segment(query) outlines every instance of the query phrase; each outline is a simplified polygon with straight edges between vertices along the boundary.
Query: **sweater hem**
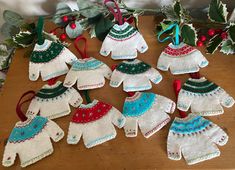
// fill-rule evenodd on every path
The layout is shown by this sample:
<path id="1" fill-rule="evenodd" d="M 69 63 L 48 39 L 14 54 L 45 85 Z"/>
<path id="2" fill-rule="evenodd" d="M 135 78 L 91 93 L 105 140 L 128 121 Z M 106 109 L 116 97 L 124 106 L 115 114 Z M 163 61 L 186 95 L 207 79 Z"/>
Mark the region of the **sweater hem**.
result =
<path id="1" fill-rule="evenodd" d="M 112 59 L 116 60 L 129 59 L 134 59 L 138 56 L 136 55 L 125 55 L 121 56 L 111 56 Z"/>
<path id="2" fill-rule="evenodd" d="M 100 138 L 98 138 L 84 145 L 88 148 L 90 148 L 103 143 L 110 140 L 115 138 L 116 136 L 116 134 L 112 133 L 113 134 L 106 135 Z"/>
<path id="3" fill-rule="evenodd" d="M 153 87 L 150 85 L 145 86 L 133 87 L 124 87 L 124 91 L 128 92 L 135 91 L 142 91 L 151 89 Z"/>
<path id="4" fill-rule="evenodd" d="M 45 152 L 29 160 L 22 163 L 21 162 L 21 167 L 25 167 L 34 163 L 48 156 L 53 153 L 53 149 L 50 149 Z"/>
<path id="5" fill-rule="evenodd" d="M 225 112 L 222 110 L 216 110 L 214 111 L 207 111 L 195 112 L 193 111 L 191 112 L 201 116 L 214 116 L 223 114 Z"/>
<path id="6" fill-rule="evenodd" d="M 65 116 L 69 115 L 70 111 L 71 110 L 68 110 L 58 113 L 52 115 L 46 116 L 40 115 L 49 119 L 54 119 Z"/>
<path id="7" fill-rule="evenodd" d="M 204 155 L 197 158 L 191 159 L 192 160 L 187 160 L 187 164 L 190 165 L 191 165 L 204 161 L 209 160 L 216 157 L 220 156 L 220 151 L 216 151 L 216 152 Z"/>
<path id="8" fill-rule="evenodd" d="M 182 70 L 171 70 L 171 72 L 173 75 L 177 75 L 182 74 L 191 73 L 198 72 L 200 70 L 199 67 L 195 67 L 195 68 L 186 69 Z"/>
<path id="9" fill-rule="evenodd" d="M 46 81 L 52 78 L 62 75 L 66 74 L 68 71 L 68 69 L 61 71 L 50 74 L 44 77 L 41 78 L 43 79 L 41 80 Z"/>
<path id="10" fill-rule="evenodd" d="M 105 84 L 105 82 L 100 82 L 102 83 L 94 84 L 86 85 L 78 86 L 76 87 L 80 90 L 84 90 L 91 89 L 100 88 L 104 86 Z"/>

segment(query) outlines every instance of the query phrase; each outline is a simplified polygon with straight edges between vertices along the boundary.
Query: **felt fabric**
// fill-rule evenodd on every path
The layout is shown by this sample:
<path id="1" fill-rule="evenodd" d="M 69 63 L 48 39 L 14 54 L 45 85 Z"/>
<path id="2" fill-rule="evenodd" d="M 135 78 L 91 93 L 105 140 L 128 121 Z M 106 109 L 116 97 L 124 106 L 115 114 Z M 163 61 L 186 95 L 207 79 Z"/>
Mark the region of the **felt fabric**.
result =
<path id="1" fill-rule="evenodd" d="M 63 86 L 62 82 L 58 81 L 53 85 L 49 85 L 47 84 L 42 87 L 37 93 L 33 100 L 31 101 L 30 105 L 26 114 L 31 114 L 35 115 L 40 114 L 40 116 L 47 117 L 45 118 L 53 119 L 68 115 L 71 111 L 69 104 L 70 105 L 74 106 L 72 107 L 77 107 L 81 104 L 83 100 L 79 93 L 72 87 L 68 88 Z"/>
<path id="2" fill-rule="evenodd" d="M 111 58 L 115 60 L 124 59 L 133 59 L 137 57 L 137 50 L 141 53 L 143 53 L 147 51 L 148 47 L 143 37 L 136 29 L 126 22 L 125 23 L 121 25 L 115 24 L 110 31 L 104 40 L 102 46 L 100 50 L 100 54 L 104 56 L 108 56 L 111 52 Z"/>
<path id="3" fill-rule="evenodd" d="M 204 77 L 197 79 L 189 78 L 183 86 L 179 93 L 177 105 L 177 108 L 183 111 L 187 111 L 190 107 L 191 108 L 191 112 L 199 115 L 206 116 L 212 116 L 222 114 L 224 113 L 223 106 L 228 108 L 233 106 L 234 102 L 234 99 L 223 89 L 214 83 L 208 80 Z"/>
<path id="4" fill-rule="evenodd" d="M 206 67 L 207 66 L 209 62 L 207 60 L 200 51 L 193 47 L 188 45 L 181 42 L 179 45 L 175 45 L 171 43 L 170 43 L 160 55 L 158 59 L 157 66 L 157 68 L 163 71 L 167 71 L 170 68 L 171 73 L 175 75 L 180 74 L 191 73 L 198 72 L 200 68 Z"/>
<path id="5" fill-rule="evenodd" d="M 49 40 L 45 40 L 43 44 L 42 45 L 36 44 L 30 57 L 29 68 L 29 79 L 32 81 L 36 81 L 39 77 L 41 73 L 42 80 L 45 81 L 50 79 L 67 73 L 68 72 L 68 68 L 66 64 L 66 63 L 72 65 L 73 62 L 77 60 L 76 56 L 68 49 L 61 44 L 59 43 L 53 42 Z"/>
<path id="6" fill-rule="evenodd" d="M 116 87 L 120 86 L 123 81 L 123 87 L 124 91 L 128 92 L 135 91 L 141 91 L 151 89 L 152 87 L 150 80 L 155 84 L 157 84 L 162 80 L 162 76 L 161 75 L 157 70 L 153 68 L 148 64 L 144 62 L 137 59 L 136 59 L 132 61 L 124 61 L 118 65 L 114 71 L 113 72 L 111 77 L 110 86 L 115 87 Z"/>
<path id="7" fill-rule="evenodd" d="M 123 108 L 123 114 L 126 118 L 126 123 L 124 127 L 124 130 L 127 137 L 136 137 L 137 135 L 138 129 L 138 125 L 144 137 L 148 138 L 154 134 L 167 124 L 170 120 L 170 118 L 168 114 L 165 113 L 173 113 L 175 109 L 176 104 L 171 100 L 163 96 L 152 93 L 140 92 L 136 92 L 133 96 L 125 98 L 125 102 Z"/>
<path id="8" fill-rule="evenodd" d="M 19 156 L 21 163 L 21 167 L 25 167 L 36 162 L 53 153 L 53 147 L 50 138 L 54 141 L 57 142 L 63 138 L 64 134 L 63 130 L 54 122 L 46 118 L 38 116 L 29 116 L 27 120 L 23 122 L 17 122 L 10 135 L 6 144 L 2 162 L 2 166 L 8 167 L 13 165 L 17 154 Z"/>
<path id="9" fill-rule="evenodd" d="M 169 132 L 167 142 L 167 148 L 168 158 L 174 160 L 180 160 L 183 155 L 188 165 L 196 164 L 196 163 L 211 159 L 220 156 L 220 151 L 216 145 L 216 144 L 222 146 L 226 144 L 228 140 L 228 136 L 220 127 L 208 120 L 200 116 L 191 113 L 185 118 L 178 118 L 176 117 L 171 126 Z"/>
<path id="10" fill-rule="evenodd" d="M 93 100 L 93 102 L 86 105 L 82 104 L 74 113 L 73 117 L 70 123 L 69 128 L 67 139 L 67 143 L 70 144 L 77 144 L 82 136 L 83 136 L 83 140 L 86 147 L 90 148 L 103 143 L 112 139 L 116 137 L 116 131 L 113 125 L 113 124 L 117 126 L 118 128 L 122 128 L 124 126 L 125 122 L 125 117 L 121 114 L 122 113 L 112 106 L 103 102 L 101 102 L 97 100 Z"/>
<path id="11" fill-rule="evenodd" d="M 77 87 L 79 90 L 83 90 L 99 88 L 103 87 L 105 83 L 105 78 L 110 79 L 111 74 L 112 72 L 110 68 L 107 65 L 100 61 L 92 57 L 88 57 L 90 58 L 80 59 L 79 59 L 75 62 L 73 64 L 70 70 L 66 76 L 65 78 L 64 85 L 66 87 L 72 87 L 77 81 Z"/>

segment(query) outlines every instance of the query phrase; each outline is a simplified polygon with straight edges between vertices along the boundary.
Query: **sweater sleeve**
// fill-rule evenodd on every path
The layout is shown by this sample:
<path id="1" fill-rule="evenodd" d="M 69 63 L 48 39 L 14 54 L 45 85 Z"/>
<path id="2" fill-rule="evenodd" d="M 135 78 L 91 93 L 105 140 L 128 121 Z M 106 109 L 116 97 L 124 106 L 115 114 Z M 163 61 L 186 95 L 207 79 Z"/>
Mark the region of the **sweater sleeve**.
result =
<path id="1" fill-rule="evenodd" d="M 37 101 L 36 97 L 34 97 L 29 106 L 26 114 L 27 116 L 30 115 L 37 115 L 39 113 L 40 107 L 40 103 L 41 102 Z"/>
<path id="2" fill-rule="evenodd" d="M 210 63 L 208 61 L 202 53 L 198 50 L 194 53 L 196 53 L 195 56 L 197 58 L 198 64 L 201 68 L 205 67 Z"/>
<path id="3" fill-rule="evenodd" d="M 69 101 L 68 100 L 69 104 L 73 106 L 74 107 L 78 107 L 83 101 L 82 97 L 81 96 L 77 90 L 76 90 L 72 87 L 70 87 L 69 92 L 70 90 Z"/>
<path id="4" fill-rule="evenodd" d="M 160 95 L 156 95 L 157 99 L 157 101 L 162 109 L 166 112 L 169 113 L 173 113 L 175 110 L 176 105 L 175 102 L 174 102 L 170 99 L 166 97 Z"/>
<path id="5" fill-rule="evenodd" d="M 105 64 L 103 64 L 100 68 L 102 74 L 105 78 L 110 79 L 112 74 L 112 70 Z"/>
<path id="6" fill-rule="evenodd" d="M 120 86 L 122 82 L 123 82 L 125 78 L 125 74 L 122 73 L 116 70 L 114 70 L 112 74 L 110 82 L 110 86 L 115 87 L 116 87 Z"/>
<path id="7" fill-rule="evenodd" d="M 136 47 L 139 52 L 142 53 L 146 52 L 148 50 L 148 46 L 142 35 L 139 33 L 138 32 L 139 35 L 137 41 L 136 39 L 137 43 L 137 47 Z"/>
<path id="8" fill-rule="evenodd" d="M 40 68 L 42 64 L 37 64 L 30 62 L 29 63 L 29 78 L 31 81 L 35 81 L 39 78 L 40 74 Z"/>
<path id="9" fill-rule="evenodd" d="M 65 47 L 64 46 L 63 56 L 62 54 L 63 58 L 62 56 L 64 62 L 66 62 L 68 64 L 72 65 L 75 60 L 76 62 L 77 58 L 70 50 Z"/>
<path id="10" fill-rule="evenodd" d="M 165 56 L 163 52 L 162 52 L 158 59 L 157 66 L 157 68 L 163 71 L 167 71 L 169 68 L 171 63 L 171 59 L 169 57 Z"/>
<path id="11" fill-rule="evenodd" d="M 220 102 L 223 106 L 228 108 L 233 106 L 235 101 L 234 101 L 233 97 L 232 97 L 227 93 L 224 91 L 220 96 Z"/>
<path id="12" fill-rule="evenodd" d="M 76 82 L 78 78 L 78 71 L 71 70 L 73 69 L 71 68 L 67 74 L 64 81 L 63 85 L 66 87 L 72 87 Z"/>
<path id="13" fill-rule="evenodd" d="M 111 111 L 110 115 L 111 113 L 111 119 L 112 123 L 118 127 L 118 128 L 122 128 L 124 126 L 125 122 L 125 118 L 119 110 L 114 107 L 112 107 Z"/>
<path id="14" fill-rule="evenodd" d="M 209 128 L 206 128 L 208 129 L 204 131 L 206 132 L 204 132 L 206 136 L 208 136 L 210 140 L 213 140 L 211 141 L 221 146 L 225 145 L 227 143 L 228 139 L 228 135 L 217 125 L 211 122 L 210 123 Z"/>
<path id="15" fill-rule="evenodd" d="M 183 92 L 183 90 L 180 90 L 177 101 L 177 108 L 182 111 L 187 111 L 191 105 L 192 101 L 193 101 L 193 97 L 188 95 Z"/>
<path id="16" fill-rule="evenodd" d="M 12 166 L 14 163 L 16 157 L 17 151 L 16 144 L 7 142 L 7 144 L 6 144 L 3 156 L 2 165 L 6 167 Z"/>
<path id="17" fill-rule="evenodd" d="M 174 136 L 170 130 L 168 135 L 167 142 L 167 154 L 169 159 L 174 160 L 180 160 L 182 156 L 181 151 L 180 140 L 179 142 L 180 138 L 177 138 L 175 134 Z"/>
<path id="18" fill-rule="evenodd" d="M 153 68 L 149 69 L 149 70 L 146 74 L 146 75 L 154 84 L 158 84 L 162 79 L 162 76 L 161 75 L 156 69 Z"/>
<path id="19" fill-rule="evenodd" d="M 62 139 L 64 135 L 64 131 L 53 121 L 48 119 L 48 120 L 47 124 L 45 128 L 47 133 L 53 140 L 53 141 L 57 142 Z"/>
<path id="20" fill-rule="evenodd" d="M 79 141 L 82 135 L 83 131 L 83 126 L 82 126 L 79 124 L 73 123 L 71 122 L 69 126 L 69 129 L 67 139 L 67 143 L 70 144 L 77 144 Z"/>
<path id="21" fill-rule="evenodd" d="M 113 42 L 113 40 L 107 36 L 106 37 L 103 42 L 100 50 L 100 54 L 103 56 L 108 56 L 112 50 L 112 47 L 115 45 L 111 42 Z"/>
<path id="22" fill-rule="evenodd" d="M 138 122 L 137 117 L 126 117 L 126 122 L 124 128 L 125 133 L 126 137 L 136 137 L 138 132 Z"/>

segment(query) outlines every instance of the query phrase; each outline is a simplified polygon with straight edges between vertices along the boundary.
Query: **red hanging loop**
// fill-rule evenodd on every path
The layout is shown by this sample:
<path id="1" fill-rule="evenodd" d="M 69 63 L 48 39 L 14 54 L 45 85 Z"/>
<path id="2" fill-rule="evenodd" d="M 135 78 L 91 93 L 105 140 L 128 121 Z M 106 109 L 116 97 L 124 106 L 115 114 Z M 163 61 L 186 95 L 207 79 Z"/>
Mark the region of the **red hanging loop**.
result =
<path id="1" fill-rule="evenodd" d="M 113 14 L 115 19 L 116 19 L 117 22 L 118 20 L 118 24 L 121 25 L 123 24 L 123 20 L 121 11 L 116 1 L 114 0 L 104 0 L 104 4 L 108 7 L 109 11 Z M 110 6 L 107 5 L 108 2 L 113 2 L 116 8 L 117 12 L 115 12 L 114 8 Z"/>
<path id="2" fill-rule="evenodd" d="M 86 38 L 81 35 L 82 36 L 78 36 L 74 41 L 74 45 L 77 50 L 84 60 L 84 58 L 89 58 L 89 56 L 87 54 L 86 50 L 87 46 L 87 42 Z M 77 44 L 80 40 L 84 40 L 85 44 L 84 47 L 84 51 L 82 52 L 77 45 Z"/>
<path id="3" fill-rule="evenodd" d="M 181 81 L 179 80 L 175 80 L 174 79 L 173 86 L 177 100 L 178 100 L 178 95 L 181 88 Z M 187 117 L 187 116 L 186 112 L 179 110 L 178 109 L 180 116 L 180 117 L 185 118 L 183 117 Z"/>
<path id="4" fill-rule="evenodd" d="M 60 76 L 52 78 L 47 81 L 48 82 L 48 86 L 49 84 L 50 86 L 55 84 L 57 80 L 59 77 Z"/>
<path id="5" fill-rule="evenodd" d="M 201 76 L 200 75 L 199 71 L 194 73 L 189 73 L 190 77 L 194 79 L 200 79 Z"/>
<path id="6" fill-rule="evenodd" d="M 21 108 L 23 104 L 29 101 L 30 101 L 35 97 L 36 93 L 33 91 L 28 91 L 24 93 L 19 100 L 16 107 L 16 112 L 18 116 L 22 122 L 27 120 L 28 119 L 22 111 Z M 32 98 L 31 96 L 30 98 L 26 100 L 21 103 L 21 100 L 26 96 L 30 94 L 32 94 Z"/>

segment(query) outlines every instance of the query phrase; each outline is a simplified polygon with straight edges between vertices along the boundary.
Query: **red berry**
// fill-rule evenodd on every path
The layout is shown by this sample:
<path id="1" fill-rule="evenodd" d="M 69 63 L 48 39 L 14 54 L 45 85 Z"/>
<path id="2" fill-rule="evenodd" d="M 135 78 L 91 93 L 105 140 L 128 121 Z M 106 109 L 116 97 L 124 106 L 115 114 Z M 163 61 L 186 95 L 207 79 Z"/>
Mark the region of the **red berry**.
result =
<path id="1" fill-rule="evenodd" d="M 202 41 L 198 41 L 197 44 L 198 47 L 202 47 L 203 46 L 203 42 Z"/>
<path id="2" fill-rule="evenodd" d="M 213 29 L 209 29 L 208 32 L 209 37 L 210 36 L 214 36 L 215 34 L 215 30 Z"/>
<path id="3" fill-rule="evenodd" d="M 205 35 L 201 35 L 199 39 L 201 39 L 199 40 L 203 42 L 206 41 L 206 36 Z"/>
<path id="4" fill-rule="evenodd" d="M 222 33 L 222 29 L 217 29 L 216 28 L 215 33 L 219 33 L 218 34 Z"/>
<path id="5" fill-rule="evenodd" d="M 63 32 L 60 36 L 60 40 L 63 41 L 67 38 L 67 35 L 64 33 Z"/>
<path id="6" fill-rule="evenodd" d="M 50 33 L 56 35 L 56 31 L 55 30 L 51 30 Z"/>
<path id="7" fill-rule="evenodd" d="M 68 16 L 63 16 L 62 19 L 63 22 L 67 22 L 69 20 Z"/>
<path id="8" fill-rule="evenodd" d="M 76 28 L 76 24 L 75 23 L 71 23 L 70 26 L 73 30 L 74 29 Z"/>
<path id="9" fill-rule="evenodd" d="M 221 35 L 222 40 L 223 39 L 227 39 L 228 35 L 227 32 L 222 32 Z"/>

